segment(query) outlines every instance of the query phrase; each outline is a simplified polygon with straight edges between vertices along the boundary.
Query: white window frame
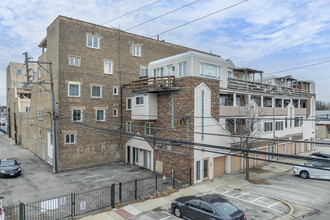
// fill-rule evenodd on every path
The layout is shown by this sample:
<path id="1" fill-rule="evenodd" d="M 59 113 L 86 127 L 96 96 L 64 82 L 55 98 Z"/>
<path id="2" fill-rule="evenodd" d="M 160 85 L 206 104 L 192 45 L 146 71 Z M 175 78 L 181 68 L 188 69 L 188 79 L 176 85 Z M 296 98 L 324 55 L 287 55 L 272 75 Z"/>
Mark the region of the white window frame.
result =
<path id="1" fill-rule="evenodd" d="M 228 97 L 226 96 L 220 96 L 220 98 L 219 102 L 220 106 L 228 106 Z"/>
<path id="2" fill-rule="evenodd" d="M 96 85 L 91 85 L 91 98 L 102 98 L 102 86 Z M 93 96 L 93 87 L 100 87 L 100 96 Z"/>
<path id="3" fill-rule="evenodd" d="M 141 53 L 142 49 L 141 45 L 137 44 L 133 44 L 132 47 L 132 56 L 141 57 Z"/>
<path id="4" fill-rule="evenodd" d="M 76 134 L 72 133 L 68 133 L 64 134 L 64 143 L 67 145 L 72 144 L 76 144 Z M 69 140 L 70 138 L 69 142 L 65 141 L 68 140 L 66 138 L 69 134 Z M 73 143 L 72 141 L 72 134 L 74 138 L 74 139 Z"/>
<path id="5" fill-rule="evenodd" d="M 134 101 L 135 105 L 136 106 L 144 106 L 144 96 L 136 96 L 135 99 L 135 103 Z M 142 98 L 143 102 L 142 104 L 137 104 L 137 100 L 138 98 Z"/>
<path id="6" fill-rule="evenodd" d="M 274 127 L 273 122 L 264 122 L 264 131 L 265 133 L 269 132 L 273 132 Z M 266 124 L 271 124 L 271 130 L 266 130 L 268 131 L 265 130 L 266 126 Z"/>
<path id="7" fill-rule="evenodd" d="M 275 131 L 280 131 L 284 130 L 284 121 L 276 121 L 275 124 Z M 279 130 L 277 126 L 279 123 L 280 125 Z"/>
<path id="8" fill-rule="evenodd" d="M 68 97 L 80 97 L 80 82 L 68 82 Z M 70 95 L 70 85 L 78 85 L 78 95 Z"/>
<path id="9" fill-rule="evenodd" d="M 104 60 L 104 73 L 107 74 L 113 74 L 113 62 L 111 61 L 106 60 L 105 62 Z M 109 65 L 106 72 L 106 65 L 108 65 L 111 64 L 111 68 L 109 68 Z"/>
<path id="10" fill-rule="evenodd" d="M 38 120 L 41 120 L 39 121 L 43 120 L 43 111 L 44 110 L 40 109 L 38 111 Z"/>
<path id="11" fill-rule="evenodd" d="M 148 77 L 148 67 L 140 67 L 140 77 Z"/>
<path id="12" fill-rule="evenodd" d="M 118 109 L 113 109 L 113 117 L 118 117 Z"/>
<path id="13" fill-rule="evenodd" d="M 72 66 L 80 66 L 80 58 L 78 57 L 73 56 L 69 56 L 69 65 Z M 72 61 L 74 62 L 71 62 Z"/>
<path id="14" fill-rule="evenodd" d="M 30 112 L 30 107 L 28 106 L 29 107 L 25 107 L 25 112 Z"/>
<path id="15" fill-rule="evenodd" d="M 222 67 L 218 65 L 212 64 L 213 63 L 200 62 L 200 76 L 213 79 L 217 79 L 221 80 L 222 78 Z M 216 67 L 216 72 L 217 70 L 216 77 L 205 75 L 205 69 L 206 65 L 208 65 Z"/>
<path id="16" fill-rule="evenodd" d="M 130 97 L 128 98 L 126 98 L 126 110 L 132 110 L 132 98 Z M 128 100 L 130 100 L 130 108 L 128 108 Z"/>
<path id="17" fill-rule="evenodd" d="M 229 78 L 233 78 L 233 71 L 231 70 L 227 70 L 227 77 Z"/>
<path id="18" fill-rule="evenodd" d="M 152 136 L 154 136 L 154 127 L 154 123 L 150 122 L 145 122 L 145 135 Z M 152 124 L 152 126 L 153 124 L 152 129 L 150 125 Z M 153 133 L 153 134 L 149 134 L 152 133 Z M 147 132 L 148 131 L 150 132 Z"/>
<path id="19" fill-rule="evenodd" d="M 126 132 L 131 133 L 133 133 L 133 121 L 127 121 L 126 124 Z"/>
<path id="20" fill-rule="evenodd" d="M 93 35 L 87 34 L 86 37 L 86 44 L 88 48 L 99 49 L 100 47 L 100 37 Z M 92 37 L 92 44 L 90 47 L 88 44 L 88 40 L 89 36 Z M 98 40 L 97 46 L 94 45 L 94 38 L 97 38 Z"/>
<path id="21" fill-rule="evenodd" d="M 39 92 L 39 99 L 42 99 L 42 89 L 40 87 Z"/>
<path id="22" fill-rule="evenodd" d="M 38 79 L 41 79 L 42 75 L 42 70 L 40 66 L 38 69 Z"/>
<path id="23" fill-rule="evenodd" d="M 74 108 L 76 109 L 72 109 L 71 113 L 72 121 L 73 122 L 82 122 L 83 120 L 83 111 L 84 110 L 80 109 Z M 73 116 L 74 118 L 73 114 L 74 110 L 78 110 L 80 111 L 80 120 L 74 120 Z"/>
<path id="24" fill-rule="evenodd" d="M 153 69 L 153 77 L 157 77 L 164 76 L 164 67 L 161 67 Z"/>
<path id="25" fill-rule="evenodd" d="M 187 67 L 188 69 L 187 61 L 182 62 L 178 63 L 178 77 L 186 77 L 188 75 L 188 71 Z M 183 68 L 185 65 L 185 71 L 184 73 L 184 68 Z"/>
<path id="26" fill-rule="evenodd" d="M 23 74 L 23 70 L 21 69 L 16 69 L 16 74 L 22 74 Z M 19 72 L 20 72 L 21 73 L 19 73 Z"/>
<path id="27" fill-rule="evenodd" d="M 32 77 L 35 78 L 37 77 L 37 72 L 36 71 L 32 71 Z"/>
<path id="28" fill-rule="evenodd" d="M 113 87 L 113 95 L 118 96 L 119 92 L 119 88 L 117 87 Z"/>
<path id="29" fill-rule="evenodd" d="M 173 75 L 173 67 L 175 67 L 171 64 L 172 65 L 167 65 L 167 75 L 169 76 Z"/>
<path id="30" fill-rule="evenodd" d="M 105 120 L 105 109 L 96 109 L 96 121 L 99 121 L 104 122 Z M 97 116 L 98 118 L 98 111 L 103 111 L 103 120 L 98 120 Z"/>
<path id="31" fill-rule="evenodd" d="M 42 131 L 40 127 L 39 129 L 39 136 L 41 139 L 42 135 Z"/>

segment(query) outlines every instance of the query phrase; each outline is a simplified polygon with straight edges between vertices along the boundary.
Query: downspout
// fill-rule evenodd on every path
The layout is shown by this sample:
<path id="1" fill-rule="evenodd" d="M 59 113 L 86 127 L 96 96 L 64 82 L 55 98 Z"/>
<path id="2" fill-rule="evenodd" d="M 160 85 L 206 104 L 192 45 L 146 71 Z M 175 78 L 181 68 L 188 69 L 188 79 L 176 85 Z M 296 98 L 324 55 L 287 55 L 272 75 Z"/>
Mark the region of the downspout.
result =
<path id="1" fill-rule="evenodd" d="M 188 115 L 186 116 L 187 122 L 187 141 L 189 144 L 190 132 L 190 116 Z M 190 152 L 190 146 L 191 145 L 187 144 L 187 150 L 185 156 L 189 156 Z"/>

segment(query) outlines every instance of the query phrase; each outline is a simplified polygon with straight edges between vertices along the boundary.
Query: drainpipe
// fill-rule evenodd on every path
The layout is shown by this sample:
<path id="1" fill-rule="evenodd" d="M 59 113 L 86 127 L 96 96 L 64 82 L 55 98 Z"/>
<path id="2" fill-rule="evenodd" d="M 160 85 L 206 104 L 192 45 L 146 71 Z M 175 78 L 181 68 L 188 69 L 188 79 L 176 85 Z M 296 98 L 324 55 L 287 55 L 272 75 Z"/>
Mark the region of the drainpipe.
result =
<path id="1" fill-rule="evenodd" d="M 190 116 L 188 116 L 190 115 L 186 116 L 187 122 L 187 141 L 189 144 L 189 140 L 190 136 L 189 138 L 190 134 Z M 189 156 L 190 152 L 190 146 L 191 145 L 187 144 L 187 149 L 186 156 Z"/>

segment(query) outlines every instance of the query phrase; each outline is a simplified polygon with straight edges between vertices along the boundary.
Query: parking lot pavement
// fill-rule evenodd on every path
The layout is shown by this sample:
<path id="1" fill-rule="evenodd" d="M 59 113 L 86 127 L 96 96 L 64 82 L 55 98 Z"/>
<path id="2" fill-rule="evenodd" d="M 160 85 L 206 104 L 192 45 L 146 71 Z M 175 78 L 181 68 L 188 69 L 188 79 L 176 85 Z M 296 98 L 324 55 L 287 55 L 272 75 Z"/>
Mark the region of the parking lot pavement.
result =
<path id="1" fill-rule="evenodd" d="M 251 191 L 238 189 L 234 189 L 227 187 L 222 187 L 212 191 L 198 195 L 213 194 L 217 194 L 224 198 L 233 204 L 244 212 L 249 220 L 256 220 L 261 219 L 265 220 L 270 219 L 274 219 L 286 215 L 290 210 L 289 206 L 282 202 L 276 199 L 263 195 L 255 193 Z M 170 203 L 161 208 L 155 209 L 151 211 L 142 213 L 130 218 L 135 220 L 154 219 L 160 219 L 164 220 L 167 219 L 171 220 L 178 219 L 171 213 L 170 208 Z"/>
<path id="2" fill-rule="evenodd" d="M 26 202 L 34 201 L 38 200 L 66 194 L 73 192 L 81 192 L 104 187 L 109 186 L 113 183 L 123 182 L 137 178 L 154 177 L 154 173 L 146 169 L 126 164 L 127 163 L 115 163 L 98 166 L 77 169 L 54 174 L 52 172 L 52 167 L 39 158 L 29 150 L 25 149 L 21 146 L 15 145 L 13 141 L 3 134 L 0 134 L 0 158 L 15 158 L 21 163 L 23 171 L 21 176 L 12 178 L 0 178 L 0 195 L 5 197 L 4 204 L 9 205 L 16 204 L 21 201 Z"/>

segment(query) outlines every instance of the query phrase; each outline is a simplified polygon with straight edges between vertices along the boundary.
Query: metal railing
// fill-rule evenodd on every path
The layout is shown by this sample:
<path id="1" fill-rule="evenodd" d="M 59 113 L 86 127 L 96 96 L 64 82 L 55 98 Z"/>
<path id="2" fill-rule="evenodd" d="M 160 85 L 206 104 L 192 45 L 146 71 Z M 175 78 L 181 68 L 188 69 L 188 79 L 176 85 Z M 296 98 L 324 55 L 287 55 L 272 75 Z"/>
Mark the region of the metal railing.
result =
<path id="1" fill-rule="evenodd" d="M 277 85 L 273 85 L 257 82 L 242 80 L 232 78 L 228 78 L 228 88 L 234 89 L 245 90 L 249 90 L 263 92 L 277 94 L 296 95 L 300 95 L 307 96 L 309 93 L 309 91 L 304 89 L 295 88 L 287 87 L 282 87 Z"/>
<path id="2" fill-rule="evenodd" d="M 21 203 L 17 205 L 4 206 L 5 220 L 45 220 L 72 219 L 78 216 L 82 216 L 92 212 L 110 207 L 115 208 L 116 204 L 128 204 L 140 199 L 146 199 L 158 192 L 162 192 L 166 191 L 170 188 L 180 188 L 181 186 L 176 183 L 175 174 L 173 171 L 173 176 L 164 178 L 160 175 L 156 175 L 151 177 L 113 184 L 109 186 L 84 192 L 72 193 L 27 203 Z"/>
<path id="3" fill-rule="evenodd" d="M 175 76 L 159 76 L 157 77 L 150 77 L 143 79 L 142 79 L 135 81 L 132 82 L 131 85 L 132 90 L 141 90 L 151 88 L 174 87 L 174 82 Z"/>

